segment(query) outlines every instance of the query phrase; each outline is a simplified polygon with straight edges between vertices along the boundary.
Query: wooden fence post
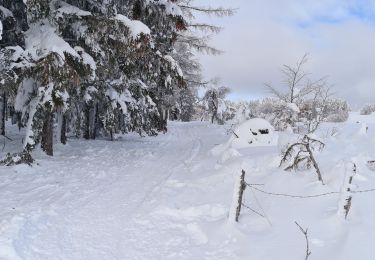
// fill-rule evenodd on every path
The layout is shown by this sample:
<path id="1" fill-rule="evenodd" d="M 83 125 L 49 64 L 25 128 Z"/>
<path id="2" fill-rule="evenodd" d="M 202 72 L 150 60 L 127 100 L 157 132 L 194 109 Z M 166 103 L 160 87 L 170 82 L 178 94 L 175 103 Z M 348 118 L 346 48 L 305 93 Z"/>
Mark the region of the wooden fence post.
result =
<path id="1" fill-rule="evenodd" d="M 346 174 L 344 182 L 342 189 L 342 193 L 341 198 L 339 204 L 339 214 L 345 218 L 346 219 L 347 219 L 352 203 L 352 193 L 351 188 L 352 190 L 352 184 L 354 176 L 357 174 L 357 167 L 355 163 L 351 164 L 353 165 L 352 169 L 347 173 Z"/>
<path id="2" fill-rule="evenodd" d="M 238 222 L 241 211 L 243 200 L 244 192 L 246 188 L 245 175 L 246 174 L 244 170 L 243 171 L 242 169 L 241 174 L 237 180 L 235 180 L 235 184 L 233 194 L 233 199 L 231 208 L 229 216 L 231 222 L 232 221 Z"/>
<path id="3" fill-rule="evenodd" d="M 352 198 L 351 191 L 351 187 L 354 175 L 357 173 L 357 167 L 355 163 L 353 163 L 353 166 L 351 174 L 349 177 L 348 184 L 346 191 L 348 193 L 348 197 L 346 199 L 346 204 L 344 205 L 345 217 L 346 220 L 351 207 Z"/>

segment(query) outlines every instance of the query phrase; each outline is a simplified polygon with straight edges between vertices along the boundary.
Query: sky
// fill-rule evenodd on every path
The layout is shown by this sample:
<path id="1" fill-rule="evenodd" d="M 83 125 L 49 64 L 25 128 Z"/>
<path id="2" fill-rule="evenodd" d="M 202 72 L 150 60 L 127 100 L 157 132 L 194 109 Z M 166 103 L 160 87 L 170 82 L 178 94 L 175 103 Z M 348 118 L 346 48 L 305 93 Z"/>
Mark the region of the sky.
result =
<path id="1" fill-rule="evenodd" d="M 351 105 L 360 106 L 365 103 L 375 103 L 375 0 L 243 0 L 210 0 L 212 6 L 220 6 L 238 8 L 234 16 L 221 18 L 211 17 L 203 17 L 204 21 L 224 27 L 223 31 L 211 39 L 211 44 L 225 52 L 219 56 L 208 56 L 204 55 L 200 57 L 204 70 L 204 74 L 206 78 L 220 77 L 222 85 L 229 86 L 233 90 L 230 98 L 238 100 L 256 99 L 269 95 L 265 89 L 263 84 L 268 83 L 278 88 L 283 88 L 280 70 L 283 64 L 294 65 L 305 53 L 309 53 L 309 62 L 306 66 L 312 77 L 318 79 L 326 75 L 336 96 L 348 100 Z"/>

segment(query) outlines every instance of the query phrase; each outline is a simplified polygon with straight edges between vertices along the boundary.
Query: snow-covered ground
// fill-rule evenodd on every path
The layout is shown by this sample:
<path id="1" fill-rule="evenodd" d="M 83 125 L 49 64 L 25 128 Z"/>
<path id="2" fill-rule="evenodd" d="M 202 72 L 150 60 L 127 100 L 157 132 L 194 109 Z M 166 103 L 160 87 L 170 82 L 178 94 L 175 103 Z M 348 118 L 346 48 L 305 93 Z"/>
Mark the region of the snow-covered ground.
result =
<path id="1" fill-rule="evenodd" d="M 238 224 L 227 220 L 232 201 L 234 181 L 243 168 L 248 183 L 265 184 L 257 187 L 270 192 L 304 196 L 342 190 L 345 177 L 352 170 L 352 162 L 357 164 L 357 173 L 353 181 L 353 190 L 375 189 L 375 173 L 365 164 L 369 160 L 375 160 L 375 115 L 363 116 L 353 113 L 347 123 L 339 124 L 324 124 L 318 134 L 326 144 L 326 148 L 317 157 L 326 186 L 321 184 L 313 171 L 301 172 L 286 172 L 278 168 L 280 157 L 278 144 L 251 147 L 216 149 L 231 138 L 224 127 L 201 122 L 185 123 L 170 123 L 168 134 L 143 138 L 134 135 L 126 136 L 114 142 L 103 140 L 89 141 L 70 139 L 66 146 L 56 145 L 55 157 L 48 157 L 39 152 L 34 153 L 37 164 L 32 167 L 21 165 L 9 167 L 0 167 L 0 259 L 101 259 L 192 259 L 221 259 L 284 260 L 305 259 L 305 238 L 294 222 L 308 229 L 311 254 L 310 259 L 328 260 L 354 259 L 369 260 L 374 259 L 372 245 L 375 240 L 375 193 L 355 193 L 347 220 L 341 215 L 343 195 L 339 193 L 307 199 L 268 195 L 250 188 L 245 190 L 245 204 L 267 217 L 262 217 L 244 207 Z M 4 150 L 16 150 L 21 134 L 8 134 L 14 141 L 7 141 Z M 280 139 L 285 139 L 285 133 L 280 133 Z"/>

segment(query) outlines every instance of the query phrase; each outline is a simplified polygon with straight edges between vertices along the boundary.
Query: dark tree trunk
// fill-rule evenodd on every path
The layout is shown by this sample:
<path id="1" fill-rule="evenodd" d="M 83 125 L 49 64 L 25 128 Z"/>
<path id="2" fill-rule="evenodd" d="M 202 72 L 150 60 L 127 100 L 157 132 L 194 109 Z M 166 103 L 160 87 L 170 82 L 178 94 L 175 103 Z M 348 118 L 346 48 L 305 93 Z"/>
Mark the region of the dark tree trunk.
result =
<path id="1" fill-rule="evenodd" d="M 74 132 L 76 137 L 79 138 L 81 137 L 81 132 L 82 128 L 81 123 L 81 107 L 76 103 L 75 102 L 76 114 L 76 119 Z"/>
<path id="2" fill-rule="evenodd" d="M 320 180 L 323 185 L 324 185 L 324 182 L 321 174 L 320 169 L 314 157 L 311 149 L 309 144 L 306 144 L 305 146 L 308 153 L 309 153 L 310 157 L 311 160 L 316 171 L 318 178 L 319 182 Z"/>
<path id="3" fill-rule="evenodd" d="M 1 97 L 1 103 L 0 126 L 0 135 L 6 136 L 5 135 L 5 130 L 6 114 L 7 102 L 6 95 L 4 92 Z"/>
<path id="4" fill-rule="evenodd" d="M 85 119 L 84 126 L 85 130 L 84 128 L 84 133 L 83 137 L 86 139 L 90 139 L 90 106 L 86 104 L 84 110 Z"/>
<path id="5" fill-rule="evenodd" d="M 53 156 L 53 113 L 51 112 L 47 112 L 45 116 L 45 120 L 43 125 L 42 134 L 41 147 L 43 151 L 45 151 L 46 154 L 50 156 Z"/>
<path id="6" fill-rule="evenodd" d="M 66 116 L 64 113 L 61 118 L 62 120 L 61 127 L 61 131 L 60 142 L 65 145 L 67 140 L 66 133 Z"/>
<path id="7" fill-rule="evenodd" d="M 25 126 L 23 125 L 22 120 L 22 112 L 17 112 L 17 123 L 18 121 L 17 125 L 20 132 L 21 130 L 21 128 Z"/>
<path id="8" fill-rule="evenodd" d="M 98 113 L 99 104 L 97 102 L 93 110 L 93 120 L 92 124 L 91 133 L 90 135 L 91 139 L 96 139 L 98 123 L 99 122 Z"/>

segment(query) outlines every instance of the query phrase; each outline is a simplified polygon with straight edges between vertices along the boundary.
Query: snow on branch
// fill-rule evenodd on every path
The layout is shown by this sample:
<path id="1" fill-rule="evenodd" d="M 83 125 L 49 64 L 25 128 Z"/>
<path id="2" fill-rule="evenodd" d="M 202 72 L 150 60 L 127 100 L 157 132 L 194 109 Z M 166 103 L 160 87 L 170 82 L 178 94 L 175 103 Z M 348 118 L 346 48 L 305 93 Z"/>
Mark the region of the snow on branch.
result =
<path id="1" fill-rule="evenodd" d="M 56 33 L 56 29 L 52 25 L 47 23 L 42 22 L 33 25 L 25 34 L 25 52 L 33 58 L 33 60 L 37 61 L 45 57 L 52 52 L 56 53 L 63 59 L 65 59 L 65 53 L 67 53 L 74 57 L 79 58 L 80 57 L 76 50 L 73 49 L 68 42 L 67 42 Z"/>
<path id="2" fill-rule="evenodd" d="M 148 35 L 151 33 L 150 28 L 140 21 L 136 20 L 132 20 L 125 16 L 121 14 L 117 14 L 115 17 L 115 19 L 121 22 L 126 26 L 129 28 L 131 36 L 135 39 L 139 37 L 141 34 Z"/>
<path id="3" fill-rule="evenodd" d="M 316 149 L 320 151 L 324 148 L 325 144 L 322 142 L 307 135 L 305 135 L 302 140 L 293 144 L 289 145 L 286 149 L 282 154 L 282 158 L 280 163 L 280 167 L 285 164 L 287 164 L 286 171 L 293 170 L 291 169 L 297 170 L 303 168 L 309 169 L 313 166 L 317 174 L 319 180 L 324 184 L 319 166 L 314 156 L 313 151 Z"/>
<path id="4" fill-rule="evenodd" d="M 223 28 L 221 27 L 209 24 L 199 23 L 192 23 L 187 26 L 204 32 L 210 32 L 217 33 L 221 32 Z"/>
<path id="5" fill-rule="evenodd" d="M 55 8 L 56 8 L 55 12 L 56 14 L 56 18 L 62 18 L 66 15 L 75 15 L 79 17 L 90 16 L 92 15 L 92 13 L 87 11 L 85 11 L 75 6 L 69 4 L 63 1 L 57 1 L 56 4 Z"/>
<path id="6" fill-rule="evenodd" d="M 230 16 L 234 15 L 235 11 L 235 9 L 230 9 L 222 7 L 213 8 L 211 7 L 203 7 L 195 6 L 183 5 L 179 5 L 179 7 L 183 9 L 187 9 L 200 12 L 206 13 L 211 15 L 215 15 L 220 17 L 225 16 Z"/>

